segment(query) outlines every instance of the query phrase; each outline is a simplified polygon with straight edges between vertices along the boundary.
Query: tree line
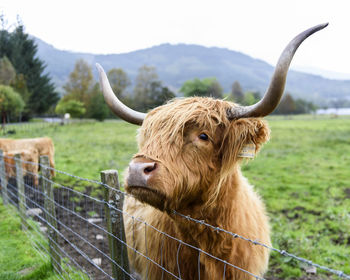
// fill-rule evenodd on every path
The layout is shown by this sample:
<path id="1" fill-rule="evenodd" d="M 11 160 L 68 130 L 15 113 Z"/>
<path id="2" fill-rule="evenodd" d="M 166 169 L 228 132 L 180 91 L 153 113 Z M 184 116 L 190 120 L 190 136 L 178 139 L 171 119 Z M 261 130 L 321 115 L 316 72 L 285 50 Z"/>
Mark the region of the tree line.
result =
<path id="1" fill-rule="evenodd" d="M 0 15 L 0 22 L 1 26 L 0 31 L 0 110 L 2 122 L 17 119 L 19 115 L 22 119 L 27 120 L 36 115 L 40 115 L 46 113 L 59 99 L 58 93 L 55 91 L 55 87 L 48 74 L 44 74 L 45 64 L 37 56 L 37 46 L 34 41 L 25 33 L 23 24 L 18 20 L 16 27 L 12 30 L 7 26 L 7 22 L 4 15 Z"/>
<path id="2" fill-rule="evenodd" d="M 76 62 L 73 70 L 70 74 L 66 83 L 63 87 L 64 95 L 60 98 L 50 77 L 44 73 L 46 64 L 37 57 L 37 44 L 25 33 L 23 24 L 19 21 L 13 30 L 9 30 L 4 16 L 0 15 L 1 28 L 0 33 L 0 111 L 2 122 L 18 120 L 27 120 L 34 116 L 41 115 L 46 113 L 62 115 L 69 112 L 72 117 L 83 117 L 103 120 L 114 116 L 109 111 L 104 101 L 98 82 L 94 80 L 92 68 L 87 62 L 81 59 Z M 114 93 L 123 103 L 136 110 L 145 112 L 174 98 L 176 94 L 160 80 L 155 67 L 144 65 L 139 68 L 133 85 L 126 72 L 120 68 L 114 68 L 108 71 L 107 75 Z M 244 105 L 252 105 L 261 99 L 261 93 L 254 91 L 244 91 L 238 81 L 233 82 L 231 92 L 225 93 L 216 78 L 195 79 L 186 81 L 179 90 L 179 94 L 186 97 L 195 96 L 209 96 L 215 98 L 223 98 Z M 310 113 L 316 109 L 315 105 L 302 99 L 293 99 L 290 93 L 286 93 L 274 114 L 295 114 Z"/>
<path id="3" fill-rule="evenodd" d="M 94 79 L 92 72 L 92 68 L 85 60 L 81 59 L 75 62 L 74 70 L 70 73 L 68 81 L 63 87 L 65 94 L 58 103 L 56 107 L 56 113 L 59 114 L 69 113 L 72 117 L 82 117 L 93 118 L 98 120 L 102 120 L 113 116 L 105 103 L 99 84 Z M 175 97 L 175 94 L 159 80 L 155 67 L 144 65 L 138 71 L 133 89 L 130 89 L 132 83 L 126 72 L 120 68 L 114 68 L 108 71 L 107 75 L 115 95 L 124 103 L 128 106 L 136 110 L 146 112 L 151 109 L 158 106 Z"/>
<path id="4" fill-rule="evenodd" d="M 85 60 L 78 60 L 75 65 L 74 69 L 70 74 L 68 82 L 63 87 L 66 93 L 56 107 L 56 113 L 61 114 L 68 112 L 74 117 L 88 117 L 102 120 L 108 117 L 113 117 L 109 111 L 105 103 L 101 92 L 98 83 L 94 81 L 91 67 Z M 126 72 L 120 68 L 114 68 L 108 71 L 107 75 L 113 90 L 116 95 L 123 103 L 136 110 L 144 112 L 161 105 L 176 96 L 170 89 L 162 84 L 158 77 L 155 67 L 144 65 L 138 69 L 138 72 L 133 89 L 131 89 L 132 83 Z M 187 80 L 178 91 L 185 97 L 198 96 L 204 96 L 222 99 L 223 98 L 247 106 L 254 104 L 261 99 L 261 94 L 256 91 L 248 91 L 244 92 L 239 82 L 234 82 L 230 93 L 225 94 L 219 82 L 214 78 L 209 78 L 199 79 Z M 293 99 L 290 93 L 286 93 L 273 114 L 303 114 L 312 112 L 316 109 L 315 105 L 302 99 Z"/>
<path id="5" fill-rule="evenodd" d="M 294 99 L 290 93 L 286 92 L 283 96 L 281 101 L 277 108 L 276 108 L 272 114 L 284 115 L 297 114 L 308 114 L 317 110 L 317 106 L 311 102 L 301 99 Z M 229 97 L 230 100 L 240 104 L 246 106 L 254 104 L 260 100 L 262 96 L 259 92 L 249 91 L 243 92 L 242 88 L 238 81 L 235 81 L 232 86 L 231 93 Z"/>

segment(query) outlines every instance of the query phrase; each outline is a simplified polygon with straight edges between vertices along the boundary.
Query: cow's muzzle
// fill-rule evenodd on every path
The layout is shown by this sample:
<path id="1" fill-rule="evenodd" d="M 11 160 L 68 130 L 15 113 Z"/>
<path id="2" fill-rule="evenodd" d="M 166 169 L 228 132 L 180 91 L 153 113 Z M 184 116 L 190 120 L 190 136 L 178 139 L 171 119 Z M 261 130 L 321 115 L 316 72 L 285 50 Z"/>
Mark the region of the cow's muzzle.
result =
<path id="1" fill-rule="evenodd" d="M 140 161 L 139 159 L 135 159 L 130 162 L 129 167 L 128 173 L 127 182 L 128 187 L 137 187 L 148 188 L 148 181 L 156 171 L 157 169 L 157 163 L 155 162 L 150 162 Z"/>

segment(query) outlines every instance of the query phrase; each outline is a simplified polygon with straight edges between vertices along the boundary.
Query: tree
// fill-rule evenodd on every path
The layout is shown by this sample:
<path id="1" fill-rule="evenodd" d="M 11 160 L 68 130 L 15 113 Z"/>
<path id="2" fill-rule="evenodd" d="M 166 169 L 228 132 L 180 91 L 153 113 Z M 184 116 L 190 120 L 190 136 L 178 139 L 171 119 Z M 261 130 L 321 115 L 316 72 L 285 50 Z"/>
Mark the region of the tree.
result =
<path id="1" fill-rule="evenodd" d="M 139 68 L 138 73 L 135 84 L 134 91 L 134 105 L 136 110 L 144 111 L 148 109 L 149 109 L 149 101 L 151 93 L 151 84 L 158 81 L 158 75 L 157 75 L 155 67 L 144 65 L 143 66 Z"/>
<path id="2" fill-rule="evenodd" d="M 297 114 L 308 114 L 313 112 L 316 111 L 317 107 L 316 105 L 311 102 L 304 100 L 299 98 L 295 100 L 295 109 L 294 113 Z"/>
<path id="3" fill-rule="evenodd" d="M 93 118 L 97 120 L 102 121 L 108 117 L 110 113 L 110 111 L 104 99 L 103 95 L 101 91 L 98 83 L 96 83 L 91 92 L 89 102 L 87 107 L 87 111 L 86 116 L 90 118 Z"/>
<path id="4" fill-rule="evenodd" d="M 274 114 L 288 115 L 291 114 L 306 114 L 314 112 L 317 108 L 313 103 L 299 98 L 295 100 L 290 93 L 287 92 L 282 99 L 280 103 L 277 107 L 273 113 Z"/>
<path id="5" fill-rule="evenodd" d="M 75 64 L 74 70 L 70 73 L 68 82 L 62 87 L 66 90 L 66 94 L 64 97 L 65 100 L 69 100 L 71 99 L 82 102 L 83 104 L 87 105 L 89 100 L 89 94 L 94 82 L 93 79 L 92 70 L 90 66 L 87 62 L 82 59 L 78 59 Z"/>
<path id="6" fill-rule="evenodd" d="M 249 91 L 245 93 L 243 99 L 241 103 L 245 106 L 249 106 L 254 104 L 258 102 L 260 99 L 260 94 L 259 92 L 255 92 Z"/>
<path id="7" fill-rule="evenodd" d="M 0 57 L 4 57 L 5 56 L 9 57 L 9 55 L 7 54 L 11 53 L 11 48 L 10 43 L 11 37 L 11 33 L 7 31 L 7 23 L 5 18 L 3 14 L 1 15 L 0 16 L 1 25 L 0 30 Z"/>
<path id="8" fill-rule="evenodd" d="M 113 91 L 118 98 L 122 100 L 123 98 L 123 93 L 127 87 L 129 87 L 131 84 L 130 80 L 125 72 L 120 68 L 114 68 L 109 71 L 108 71 L 107 75 Z"/>
<path id="9" fill-rule="evenodd" d="M 162 83 L 159 81 L 154 81 L 150 84 L 150 88 L 148 92 L 147 91 L 147 96 L 143 96 L 142 98 L 135 99 L 134 103 L 134 107 L 138 110 L 141 110 L 146 111 L 164 104 L 167 101 L 175 97 L 175 94 L 166 87 L 162 86 Z"/>
<path id="10" fill-rule="evenodd" d="M 15 70 L 12 64 L 9 59 L 5 56 L 0 60 L 0 84 L 7 85 L 11 86 L 14 90 L 20 94 L 25 103 L 27 103 L 30 97 L 30 94 L 28 90 L 27 85 L 25 78 L 23 74 L 19 74 L 17 75 Z"/>
<path id="11" fill-rule="evenodd" d="M 189 80 L 184 83 L 180 89 L 180 93 L 181 91 L 183 93 L 185 97 L 196 96 L 207 96 L 208 89 L 207 85 L 200 80 L 200 79 L 197 78 L 193 80 Z"/>
<path id="12" fill-rule="evenodd" d="M 232 86 L 231 95 L 230 94 L 230 99 L 236 103 L 242 104 L 241 103 L 243 102 L 244 98 L 244 94 L 241 86 L 239 82 L 237 81 L 235 81 Z"/>
<path id="13" fill-rule="evenodd" d="M 153 108 L 161 105 L 165 103 L 166 101 L 175 97 L 175 94 L 168 89 L 168 88 L 163 86 L 161 82 L 158 78 L 155 67 L 145 66 L 140 67 L 136 80 L 134 91 L 134 99 L 131 105 L 138 111 L 146 111 Z M 131 103 L 131 99 L 127 96 L 123 99 L 128 106 Z"/>
<path id="14" fill-rule="evenodd" d="M 166 87 L 163 87 L 161 82 L 160 81 L 156 81 L 151 83 L 151 87 L 150 94 L 148 102 L 148 108 L 146 109 L 151 109 L 155 107 L 163 105 L 165 102 L 175 97 L 175 94 Z"/>
<path id="15" fill-rule="evenodd" d="M 180 89 L 180 92 L 184 93 L 185 98 L 186 97 L 195 96 L 210 96 L 216 98 L 222 98 L 222 89 L 220 85 L 216 79 L 214 78 L 206 78 L 201 80 L 197 78 L 195 79 L 186 81 Z"/>
<path id="16" fill-rule="evenodd" d="M 0 85 L 0 111 L 2 118 L 2 127 L 4 128 L 6 121 L 10 114 L 12 115 L 16 115 L 21 112 L 22 112 L 25 105 L 24 101 L 23 100 L 20 95 L 9 86 L 4 85 Z"/>
<path id="17" fill-rule="evenodd" d="M 55 111 L 56 113 L 60 115 L 64 115 L 65 113 L 69 113 L 71 116 L 76 118 L 82 116 L 86 111 L 86 110 L 83 103 L 79 101 L 75 100 L 72 99 L 68 100 L 61 99 L 57 105 Z"/>
<path id="18" fill-rule="evenodd" d="M 333 99 L 328 102 L 330 107 L 337 108 L 335 109 L 341 108 L 345 108 L 350 107 L 350 100 L 345 97 L 346 98 L 341 98 Z"/>
<path id="19" fill-rule="evenodd" d="M 16 72 L 12 64 L 8 58 L 6 57 L 8 56 L 4 56 L 4 57 L 0 59 L 0 84 L 7 85 L 11 85 L 14 81 L 15 83 L 16 73 Z"/>
<path id="20" fill-rule="evenodd" d="M 152 85 L 154 83 L 159 82 L 155 67 L 144 65 L 143 66 L 139 68 L 134 89 L 134 107 L 136 110 L 143 111 L 149 110 L 151 105 Z"/>
<path id="21" fill-rule="evenodd" d="M 218 81 L 214 78 L 215 79 L 209 79 L 207 83 L 209 84 L 209 86 L 208 95 L 214 98 L 220 99 L 223 98 L 223 90 L 221 86 Z"/>
<path id="22" fill-rule="evenodd" d="M 58 101 L 58 97 L 55 88 L 48 75 L 44 74 L 45 68 L 44 62 L 37 57 L 37 47 L 33 40 L 24 32 L 24 27 L 20 22 L 13 32 L 4 29 L 4 24 L 0 33 L 0 57 L 7 56 L 11 62 L 15 70 L 18 75 L 22 74 L 25 80 L 29 95 L 28 101 L 24 112 L 26 117 L 27 118 L 34 114 L 40 114 L 45 112 Z"/>
<path id="23" fill-rule="evenodd" d="M 154 101 L 155 106 L 153 107 L 159 106 L 164 104 L 168 101 L 176 97 L 174 93 L 167 87 L 165 87 L 161 86 L 161 90 L 159 94 L 154 94 L 154 98 L 155 102 Z"/>
<path id="24" fill-rule="evenodd" d="M 286 93 L 286 94 L 282 99 L 275 111 L 276 114 L 281 114 L 286 115 L 295 113 L 296 107 L 296 106 L 295 102 L 290 93 Z"/>

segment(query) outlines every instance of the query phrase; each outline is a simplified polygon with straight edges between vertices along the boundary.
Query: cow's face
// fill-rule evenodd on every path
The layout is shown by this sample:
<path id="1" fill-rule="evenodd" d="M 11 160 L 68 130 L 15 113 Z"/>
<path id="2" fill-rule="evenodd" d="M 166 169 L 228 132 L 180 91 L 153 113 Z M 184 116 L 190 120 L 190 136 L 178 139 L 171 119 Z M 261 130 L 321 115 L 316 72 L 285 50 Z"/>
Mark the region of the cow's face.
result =
<path id="1" fill-rule="evenodd" d="M 252 118 L 228 121 L 226 110 L 232 107 L 233 103 L 206 98 L 190 98 L 176 100 L 166 105 L 158 107 L 149 113 L 139 131 L 138 140 L 139 150 L 130 163 L 128 173 L 126 177 L 126 190 L 141 201 L 149 204 L 161 210 L 176 209 L 182 209 L 189 206 L 198 205 L 208 202 L 216 192 L 224 176 L 231 176 L 240 161 L 238 155 L 243 146 L 249 142 L 255 143 L 257 149 L 268 139 L 269 131 L 265 123 L 259 119 Z"/>
<path id="2" fill-rule="evenodd" d="M 238 154 L 246 143 L 254 142 L 257 151 L 261 144 L 268 139 L 268 129 L 265 123 L 256 117 L 263 117 L 269 115 L 278 105 L 283 94 L 289 66 L 297 49 L 303 41 L 311 35 L 329 25 L 321 24 L 306 30 L 291 40 L 280 56 L 268 88 L 261 100 L 254 105 L 246 106 L 237 106 L 228 102 L 209 99 L 193 98 L 175 101 L 171 103 L 157 108 L 147 114 L 135 111 L 123 104 L 115 95 L 108 81 L 107 75 L 99 64 L 96 65 L 99 72 L 101 87 L 106 102 L 110 108 L 116 115 L 133 124 L 142 125 L 139 135 L 139 152 L 130 163 L 126 186 L 126 190 L 134 195 L 140 200 L 150 204 L 162 210 L 183 208 L 189 205 L 205 203 L 215 200 L 223 184 L 231 177 L 239 161 Z M 234 186 L 234 181 L 229 183 Z"/>

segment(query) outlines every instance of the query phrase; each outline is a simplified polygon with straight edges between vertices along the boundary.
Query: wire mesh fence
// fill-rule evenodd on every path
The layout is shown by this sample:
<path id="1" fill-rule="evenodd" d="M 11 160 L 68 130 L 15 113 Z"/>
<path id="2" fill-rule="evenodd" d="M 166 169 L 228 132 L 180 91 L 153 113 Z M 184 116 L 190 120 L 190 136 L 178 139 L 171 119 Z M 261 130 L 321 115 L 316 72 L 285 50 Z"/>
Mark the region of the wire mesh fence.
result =
<path id="1" fill-rule="evenodd" d="M 86 179 L 58 170 L 54 170 L 61 175 L 59 182 L 52 178 L 47 156 L 41 157 L 40 163 L 35 163 L 23 161 L 18 154 L 14 158 L 4 156 L 0 149 L 0 175 L 2 196 L 4 204 L 14 206 L 18 211 L 22 221 L 22 229 L 31 241 L 32 245 L 45 260 L 50 259 L 53 267 L 59 278 L 65 279 L 206 279 L 202 262 L 204 258 L 211 258 L 220 269 L 220 279 L 234 279 L 233 275 L 238 271 L 248 279 L 265 279 L 248 270 L 203 250 L 193 242 L 185 241 L 146 221 L 123 210 L 123 202 L 130 196 L 120 189 L 117 172 L 112 170 L 101 172 L 101 182 Z M 256 246 L 260 246 L 296 260 L 316 267 L 342 279 L 350 279 L 350 276 L 341 271 L 335 270 L 250 239 L 214 226 L 186 215 L 173 211 L 173 215 L 187 223 L 195 223 L 200 225 L 204 228 L 228 236 L 234 240 L 238 239 Z M 150 238 L 158 235 L 159 244 L 157 248 L 150 247 Z M 29 171 L 26 165 L 37 164 L 41 173 Z M 139 266 L 143 264 L 141 276 L 133 271 L 133 266 Z M 171 245 L 173 249 L 169 258 L 169 252 L 164 248 Z M 186 263 L 188 254 L 192 255 L 191 263 Z"/>
<path id="2" fill-rule="evenodd" d="M 35 131 L 48 128 L 49 127 L 54 127 L 60 125 L 60 122 L 54 121 L 41 121 L 39 122 L 27 122 L 13 123 L 9 123 L 1 127 L 0 133 L 3 135 L 12 135 L 21 132 L 31 131 Z"/>
<path id="3" fill-rule="evenodd" d="M 21 133 L 31 131 L 39 131 L 43 129 L 52 128 L 54 128 L 63 125 L 79 124 L 86 123 L 90 123 L 96 121 L 92 119 L 70 119 L 50 118 L 46 118 L 41 121 L 33 122 L 28 122 L 10 123 L 0 126 L 0 135 L 12 137 L 10 136 L 17 133 Z"/>

